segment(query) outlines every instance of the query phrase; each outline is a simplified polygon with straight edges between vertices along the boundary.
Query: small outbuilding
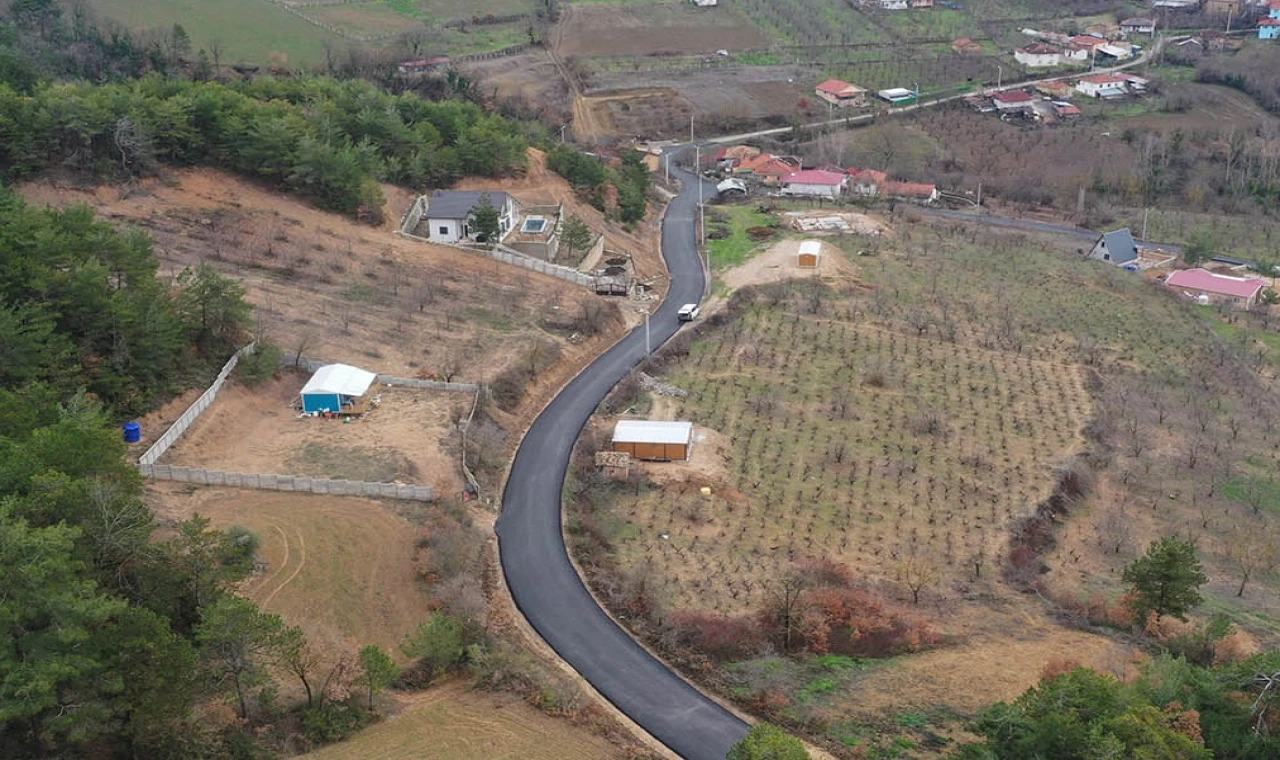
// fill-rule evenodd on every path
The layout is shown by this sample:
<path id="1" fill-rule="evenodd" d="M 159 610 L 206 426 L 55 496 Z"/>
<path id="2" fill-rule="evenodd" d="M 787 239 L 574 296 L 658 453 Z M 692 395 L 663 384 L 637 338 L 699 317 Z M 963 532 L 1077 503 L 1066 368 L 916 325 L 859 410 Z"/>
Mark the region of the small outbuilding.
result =
<path id="1" fill-rule="evenodd" d="M 801 268 L 816 268 L 819 263 L 821 252 L 821 241 L 805 241 L 800 244 L 798 256 L 798 266 Z"/>
<path id="2" fill-rule="evenodd" d="M 635 459 L 666 461 L 677 460 L 682 461 L 688 459 L 692 438 L 692 422 L 683 421 L 621 420 L 616 423 L 612 440 L 612 449 L 616 452 L 625 452 Z"/>
<path id="3" fill-rule="evenodd" d="M 309 414 L 355 414 L 364 412 L 369 391 L 377 379 L 377 374 L 345 364 L 332 364 L 319 367 L 300 392 L 303 412 Z"/>
<path id="4" fill-rule="evenodd" d="M 1119 266 L 1124 266 L 1135 262 L 1138 258 L 1137 246 L 1128 227 L 1102 234 L 1089 252 L 1089 258 L 1110 263 Z"/>

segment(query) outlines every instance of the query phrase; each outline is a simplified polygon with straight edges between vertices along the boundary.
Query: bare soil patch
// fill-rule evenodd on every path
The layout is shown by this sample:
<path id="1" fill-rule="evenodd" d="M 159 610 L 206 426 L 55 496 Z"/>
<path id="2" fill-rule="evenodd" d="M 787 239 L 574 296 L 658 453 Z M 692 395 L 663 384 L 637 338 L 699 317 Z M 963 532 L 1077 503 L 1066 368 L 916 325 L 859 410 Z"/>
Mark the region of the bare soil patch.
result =
<path id="1" fill-rule="evenodd" d="M 391 234 L 413 194 L 385 185 L 388 221 L 376 229 L 318 209 L 215 170 L 188 169 L 141 181 L 129 188 L 82 185 L 48 178 L 22 186 L 23 195 L 33 204 L 87 203 L 105 219 L 140 227 L 152 235 L 162 270 L 176 274 L 182 268 L 205 260 L 242 280 L 267 337 L 289 352 L 302 348 L 304 354 L 395 375 L 439 374 L 446 365 L 460 363 L 457 380 L 490 382 L 535 339 L 565 340 L 538 325 L 554 309 L 576 314 L 584 303 L 600 299 L 583 288 L 569 288 L 562 281 L 451 248 L 402 239 Z M 565 182 L 534 167 L 524 181 L 491 183 L 504 189 L 544 190 L 546 195 L 573 195 Z M 658 260 L 655 234 L 649 268 Z M 590 223 L 605 227 L 597 211 Z"/>
<path id="2" fill-rule="evenodd" d="M 257 388 L 233 382 L 223 388 L 215 402 L 166 455 L 167 463 L 230 471 L 301 475 L 376 482 L 401 482 L 431 485 L 442 498 L 461 491 L 457 460 L 445 451 L 441 442 L 450 430 L 451 418 L 471 407 L 471 394 L 381 386 L 377 393 L 381 398 L 380 406 L 348 421 L 303 417 L 290 406 L 308 377 L 290 372 Z"/>
<path id="3" fill-rule="evenodd" d="M 730 8 L 720 7 L 709 13 L 695 8 L 684 2 L 574 6 L 564 30 L 559 51 L 562 55 L 642 55 L 666 52 L 714 52 L 719 49 L 735 51 L 767 47 L 770 41 L 760 30 Z"/>
<path id="4" fill-rule="evenodd" d="M 154 482 L 149 489 L 153 509 L 162 521 L 185 520 L 198 513 L 209 518 L 217 529 L 239 524 L 253 530 L 262 540 L 258 555 L 264 569 L 247 580 L 240 591 L 268 611 L 279 614 L 291 625 L 299 625 L 322 636 L 336 634 L 364 644 L 376 643 L 398 658 L 400 639 L 418 625 L 432 600 L 425 594 L 413 568 L 415 530 L 411 524 L 378 501 L 360 498 L 200 487 Z"/>
<path id="5" fill-rule="evenodd" d="M 857 281 L 857 268 L 842 251 L 814 237 L 808 238 L 823 243 L 817 268 L 800 268 L 798 255 L 802 239 L 787 239 L 779 241 L 766 251 L 751 258 L 741 265 L 720 273 L 718 278 L 731 292 L 742 287 L 790 279 L 810 278 L 814 277 L 847 283 Z"/>
<path id="6" fill-rule="evenodd" d="M 539 49 L 522 54 L 459 64 L 458 69 L 467 76 L 482 83 L 484 91 L 493 92 L 497 100 L 511 100 L 549 122 L 563 123 L 569 120 L 571 113 L 571 90 L 546 50 Z"/>
<path id="7" fill-rule="evenodd" d="M 625 753 L 587 730 L 541 713 L 512 695 L 475 691 L 459 681 L 411 695 L 396 694 L 397 714 L 345 741 L 302 756 L 306 760 L 416 760 L 427 756 L 436 760 L 475 760 L 479 758 L 520 758 L 524 760 L 621 760 Z"/>

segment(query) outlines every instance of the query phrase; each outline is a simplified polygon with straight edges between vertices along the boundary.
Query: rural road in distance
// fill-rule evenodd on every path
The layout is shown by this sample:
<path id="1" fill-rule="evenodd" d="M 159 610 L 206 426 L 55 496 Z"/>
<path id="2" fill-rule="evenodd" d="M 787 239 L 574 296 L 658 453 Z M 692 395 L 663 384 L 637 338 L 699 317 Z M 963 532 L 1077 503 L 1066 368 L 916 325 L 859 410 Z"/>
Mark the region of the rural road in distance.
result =
<path id="1" fill-rule="evenodd" d="M 605 396 L 645 355 L 645 331 L 642 325 L 594 361 L 542 411 L 519 446 L 508 479 L 497 529 L 501 566 L 517 607 L 546 642 L 615 706 L 685 760 L 723 760 L 731 746 L 744 737 L 749 725 L 690 685 L 637 643 L 598 606 L 569 560 L 561 526 L 561 497 L 571 451 L 582 428 Z M 649 320 L 653 347 L 659 346 L 680 328 L 676 313 L 682 304 L 700 302 L 706 282 L 695 239 L 695 217 L 700 192 L 712 198 L 715 186 L 699 182 L 691 173 L 671 168 L 683 182 L 681 192 L 671 201 L 663 218 L 662 251 L 671 277 L 667 298 Z"/>

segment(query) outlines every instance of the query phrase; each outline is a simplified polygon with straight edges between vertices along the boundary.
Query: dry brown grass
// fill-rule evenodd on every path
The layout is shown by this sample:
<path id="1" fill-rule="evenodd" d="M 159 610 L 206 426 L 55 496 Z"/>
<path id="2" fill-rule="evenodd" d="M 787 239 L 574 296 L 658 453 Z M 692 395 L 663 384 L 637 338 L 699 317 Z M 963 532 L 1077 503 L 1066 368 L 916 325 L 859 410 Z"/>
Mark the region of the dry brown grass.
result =
<path id="1" fill-rule="evenodd" d="M 304 760 L 416 760 L 423 757 L 438 760 L 475 760 L 479 758 L 519 758 L 523 760 L 611 760 L 624 757 L 622 752 L 584 729 L 541 713 L 512 696 L 471 690 L 464 684 L 456 682 L 410 696 L 398 696 L 399 713 L 339 744 L 326 747 L 303 756 Z"/>
<path id="2" fill-rule="evenodd" d="M 417 578 L 413 567 L 415 532 L 413 525 L 377 501 L 358 498 L 211 488 L 199 488 L 157 483 L 151 486 L 152 506 L 162 520 L 185 520 L 198 513 L 209 518 L 217 529 L 239 524 L 253 530 L 262 541 L 258 556 L 266 568 L 245 581 L 241 592 L 268 611 L 281 615 L 286 622 L 322 636 L 336 634 L 361 644 L 375 643 L 399 658 L 399 641 L 419 624 L 431 601 Z"/>

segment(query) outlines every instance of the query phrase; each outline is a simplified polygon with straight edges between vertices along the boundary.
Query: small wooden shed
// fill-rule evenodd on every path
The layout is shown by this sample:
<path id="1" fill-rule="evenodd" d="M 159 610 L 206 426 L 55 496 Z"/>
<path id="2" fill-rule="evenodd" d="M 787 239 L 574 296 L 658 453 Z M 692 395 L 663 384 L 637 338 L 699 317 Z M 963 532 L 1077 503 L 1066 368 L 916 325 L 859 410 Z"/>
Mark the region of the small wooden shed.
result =
<path id="1" fill-rule="evenodd" d="M 688 459 L 692 436 L 692 422 L 681 421 L 621 420 L 616 424 L 612 440 L 612 449 L 616 452 L 624 452 L 636 459 L 666 461 Z"/>
<path id="2" fill-rule="evenodd" d="M 821 241 L 805 241 L 800 244 L 798 256 L 798 266 L 801 268 L 817 268 L 819 263 L 821 252 Z"/>

